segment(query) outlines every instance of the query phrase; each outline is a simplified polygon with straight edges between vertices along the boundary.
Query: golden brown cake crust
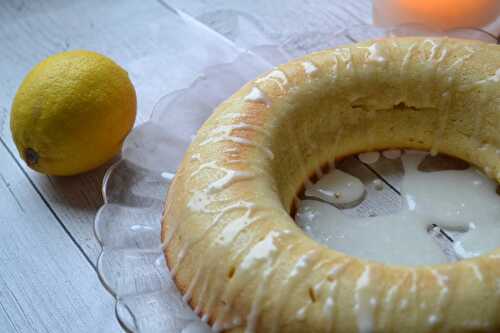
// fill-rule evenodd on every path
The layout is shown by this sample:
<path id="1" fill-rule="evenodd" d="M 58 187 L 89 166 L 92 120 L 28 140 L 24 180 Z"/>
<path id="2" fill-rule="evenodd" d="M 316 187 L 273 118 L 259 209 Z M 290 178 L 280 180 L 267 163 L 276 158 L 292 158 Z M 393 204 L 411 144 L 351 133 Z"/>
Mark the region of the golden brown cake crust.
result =
<path id="1" fill-rule="evenodd" d="M 500 250 L 472 259 L 444 265 L 413 267 L 390 266 L 351 257 L 327 248 L 308 238 L 295 224 L 289 213 L 297 192 L 306 178 L 323 163 L 359 152 L 392 148 L 429 149 L 461 158 L 484 169 L 487 174 L 498 181 L 500 174 L 500 157 L 496 152 L 500 142 L 498 101 L 500 92 L 500 47 L 479 42 L 437 38 L 395 38 L 367 42 L 315 53 L 276 68 L 247 84 L 221 105 L 206 122 L 189 148 L 170 188 L 164 214 L 162 235 L 168 267 L 173 271 L 176 284 L 194 309 L 217 330 L 231 332 L 500 332 Z"/>

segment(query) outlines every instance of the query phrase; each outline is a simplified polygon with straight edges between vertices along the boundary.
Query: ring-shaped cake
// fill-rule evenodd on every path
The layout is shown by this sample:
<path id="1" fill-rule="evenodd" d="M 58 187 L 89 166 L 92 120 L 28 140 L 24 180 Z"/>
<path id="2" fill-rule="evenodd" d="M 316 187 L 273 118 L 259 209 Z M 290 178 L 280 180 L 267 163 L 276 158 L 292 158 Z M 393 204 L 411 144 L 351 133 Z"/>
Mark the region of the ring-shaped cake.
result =
<path id="1" fill-rule="evenodd" d="M 167 263 L 181 292 L 196 312 L 218 332 L 465 332 L 500 331 L 500 249 L 475 258 L 442 265 L 409 267 L 387 265 L 350 256 L 323 246 L 308 237 L 294 222 L 292 215 L 304 182 L 328 163 L 359 152 L 396 148 L 431 150 L 460 158 L 477 166 L 493 179 L 500 180 L 500 109 L 500 47 L 475 41 L 441 38 L 388 38 L 317 52 L 278 67 L 247 84 L 219 106 L 199 131 L 187 152 L 170 187 L 164 212 L 162 236 Z"/>

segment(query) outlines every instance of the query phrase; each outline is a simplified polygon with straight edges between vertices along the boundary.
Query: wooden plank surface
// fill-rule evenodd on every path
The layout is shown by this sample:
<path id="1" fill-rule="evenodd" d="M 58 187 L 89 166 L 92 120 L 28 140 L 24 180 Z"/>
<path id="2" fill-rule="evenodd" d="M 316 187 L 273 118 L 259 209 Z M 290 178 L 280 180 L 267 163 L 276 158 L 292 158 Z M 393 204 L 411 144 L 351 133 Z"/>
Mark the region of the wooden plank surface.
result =
<path id="1" fill-rule="evenodd" d="M 225 0 L 201 1 L 168 0 L 167 3 L 188 13 L 214 29 L 230 38 L 235 35 L 236 22 L 234 20 L 236 13 L 247 17 L 263 28 L 270 34 L 284 37 L 288 35 L 313 31 L 335 31 L 335 28 L 342 28 L 371 22 L 372 6 L 370 0 L 343 1 L 320 0 L 314 1 L 292 0 L 270 1 L 265 0 L 245 1 L 229 1 Z"/>
<path id="2" fill-rule="evenodd" d="M 0 212 L 0 327 L 2 332 L 116 332 L 119 328 L 114 317 L 114 301 L 101 285 L 91 264 L 75 245 L 55 216 L 50 211 L 40 196 L 33 188 L 4 145 L 0 146 L 0 196 L 2 202 Z"/>
<path id="3" fill-rule="evenodd" d="M 171 26 L 168 19 L 169 12 L 164 3 L 153 1 L 138 2 L 131 0 L 120 2 L 95 0 L 79 3 L 52 0 L 43 2 L 17 1 L 0 2 L 0 56 L 3 60 L 0 67 L 3 78 L 0 82 L 0 137 L 14 150 L 8 126 L 10 103 L 20 82 L 29 69 L 48 55 L 68 49 L 85 48 L 98 51 L 110 56 L 127 69 L 137 89 L 139 104 L 137 124 L 148 118 L 153 106 L 160 97 L 184 84 L 170 75 L 173 65 L 163 60 L 181 51 L 176 50 Z M 360 2 L 325 1 L 309 6 L 299 1 L 284 6 L 281 2 L 256 1 L 252 2 L 219 1 L 212 3 L 197 1 L 171 1 L 172 6 L 178 6 L 216 28 L 223 26 L 229 29 L 236 29 L 236 25 L 228 25 L 232 18 L 223 13 L 237 11 L 260 18 L 258 23 L 274 34 L 282 28 L 287 27 L 287 34 L 298 28 L 293 18 L 305 12 L 310 16 L 302 21 L 302 29 L 331 28 L 332 23 L 338 27 L 352 23 L 366 22 L 370 15 L 370 1 L 364 0 Z M 102 203 L 100 192 L 101 180 L 106 167 L 80 176 L 68 178 L 47 177 L 31 171 L 21 163 L 37 188 L 63 222 L 68 230 L 93 262 L 97 259 L 98 247 L 92 233 L 92 224 L 96 210 Z M 291 10 L 278 12 L 277 7 L 285 7 Z M 236 35 L 230 30 L 226 30 L 229 37 Z M 316 20 L 314 15 L 321 15 L 321 20 Z M 198 73 L 192 72 L 194 78 Z"/>
<path id="4" fill-rule="evenodd" d="M 100 184 L 105 167 L 78 177 L 47 177 L 33 172 L 15 161 L 3 148 L 0 157 L 0 170 L 2 174 L 0 210 L 0 221 L 3 225 L 0 246 L 0 325 L 2 332 L 120 332 L 113 310 L 114 300 L 101 285 L 93 268 L 99 249 L 93 234 L 93 220 L 97 209 L 102 203 Z M 176 87 L 176 79 L 168 80 L 168 72 L 162 73 L 162 62 L 154 59 L 151 52 L 156 49 L 156 57 L 170 53 L 164 50 L 170 46 L 161 31 L 170 29 L 163 6 L 154 1 L 142 3 L 133 1 L 126 3 L 92 1 L 84 3 L 70 3 L 63 1 L 27 2 L 3 2 L 0 6 L 0 54 L 3 60 L 0 64 L 0 138 L 11 151 L 15 153 L 8 126 L 10 103 L 21 80 L 31 67 L 50 54 L 72 48 L 86 48 L 99 51 L 111 56 L 131 72 L 138 92 L 140 109 L 139 121 L 147 119 L 154 103 L 166 92 Z M 11 200 L 3 200 L 9 194 Z M 161 86 L 157 81 L 165 81 Z"/>
<path id="5" fill-rule="evenodd" d="M 47 177 L 31 171 L 19 159 L 12 142 L 8 124 L 10 104 L 22 79 L 32 66 L 51 54 L 70 49 L 84 48 L 99 51 L 111 57 L 128 70 L 137 90 L 139 105 L 138 124 L 148 118 L 153 106 L 161 96 L 188 83 L 181 80 L 190 75 L 194 78 L 200 70 L 186 66 L 175 71 L 180 63 L 189 64 L 189 59 L 184 59 L 182 51 L 190 43 L 176 35 L 175 27 L 169 18 L 170 10 L 164 1 L 100 1 L 70 2 L 63 0 L 30 1 L 6 0 L 0 2 L 0 72 L 3 76 L 0 80 L 0 164 L 0 222 L 2 226 L 0 233 L 0 326 L 2 332 L 114 332 L 119 330 L 114 317 L 112 298 L 101 286 L 93 269 L 100 249 L 93 235 L 93 220 L 97 209 L 102 203 L 100 187 L 105 167 L 76 177 Z M 334 29 L 370 21 L 370 0 L 354 1 L 325 1 L 307 3 L 297 0 L 291 2 L 277 1 L 187 1 L 175 0 L 168 3 L 179 7 L 229 38 L 237 36 L 234 12 L 242 13 L 248 18 L 252 17 L 271 37 L 286 40 L 288 33 Z"/>
<path id="6" fill-rule="evenodd" d="M 136 88 L 138 97 L 138 111 L 137 124 L 148 119 L 155 103 L 165 94 L 186 85 L 197 76 L 196 68 L 190 68 L 188 60 L 181 59 L 183 52 L 189 44 L 189 40 L 179 39 L 175 31 L 176 24 L 169 18 L 173 14 L 161 4 L 155 1 L 140 2 L 131 0 L 121 2 L 109 1 L 66 2 L 58 0 L 52 0 L 44 2 L 16 1 L 0 2 L 0 55 L 3 60 L 0 64 L 1 77 L 0 84 L 0 137 L 15 152 L 8 125 L 10 104 L 21 81 L 28 71 L 37 63 L 51 54 L 69 49 L 83 48 L 98 51 L 109 56 L 127 69 Z M 35 186 L 39 190 L 71 234 L 93 262 L 97 259 L 99 248 L 93 236 L 92 226 L 96 210 L 102 205 L 101 190 L 101 182 L 106 166 L 94 171 L 75 177 L 68 178 L 44 176 L 30 170 L 20 161 Z M 176 66 L 174 61 L 181 63 L 185 61 L 184 66 Z"/>

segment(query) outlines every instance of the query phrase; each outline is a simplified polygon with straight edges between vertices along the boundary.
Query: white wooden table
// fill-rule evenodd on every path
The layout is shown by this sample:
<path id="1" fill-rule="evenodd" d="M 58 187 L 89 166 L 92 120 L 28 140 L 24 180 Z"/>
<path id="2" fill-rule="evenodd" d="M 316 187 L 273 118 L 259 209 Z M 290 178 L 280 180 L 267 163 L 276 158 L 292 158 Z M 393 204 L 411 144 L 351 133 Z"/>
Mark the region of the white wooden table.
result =
<path id="1" fill-rule="evenodd" d="M 171 28 L 168 21 L 169 5 L 181 9 L 230 39 L 234 36 L 233 12 L 249 15 L 270 35 L 280 38 L 294 31 L 328 30 L 371 21 L 370 0 L 324 0 L 311 3 L 300 0 L 288 1 L 174 0 L 120 1 L 104 0 L 71 1 L 61 0 L 32 1 L 26 0 L 1 0 L 0 8 L 0 332 L 116 332 L 121 330 L 114 316 L 114 300 L 100 284 L 95 269 L 99 246 L 93 235 L 93 219 L 98 208 L 102 203 L 100 188 L 106 166 L 76 177 L 48 177 L 31 171 L 19 157 L 12 140 L 9 125 L 10 106 L 18 86 L 31 67 L 51 54 L 70 49 L 85 48 L 103 53 L 114 59 L 129 71 L 138 93 L 139 106 L 137 124 L 147 119 L 154 104 L 161 96 L 179 87 L 169 76 L 169 66 L 176 65 L 161 63 L 161 55 L 169 50 L 170 41 L 162 31 Z"/>

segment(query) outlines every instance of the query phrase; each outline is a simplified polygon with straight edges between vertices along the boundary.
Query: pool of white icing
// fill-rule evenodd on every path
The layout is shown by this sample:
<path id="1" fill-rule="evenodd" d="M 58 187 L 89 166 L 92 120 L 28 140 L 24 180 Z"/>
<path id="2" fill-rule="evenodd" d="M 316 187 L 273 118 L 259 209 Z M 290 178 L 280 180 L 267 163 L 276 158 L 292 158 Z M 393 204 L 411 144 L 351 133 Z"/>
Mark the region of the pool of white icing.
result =
<path id="1" fill-rule="evenodd" d="M 436 165 L 441 167 L 439 171 L 428 171 L 433 161 L 426 152 L 406 151 L 399 157 L 394 154 L 360 156 L 360 160 L 375 163 L 378 158 L 401 158 L 404 172 L 400 190 L 403 200 L 402 208 L 394 214 L 365 217 L 353 217 L 344 213 L 343 208 L 355 205 L 362 201 L 366 194 L 365 185 L 360 180 L 345 172 L 335 169 L 322 177 L 314 184 L 307 185 L 295 218 L 298 225 L 312 238 L 334 249 L 353 256 L 394 265 L 426 265 L 450 262 L 450 251 L 457 260 L 478 256 L 489 252 L 500 246 L 500 197 L 496 192 L 497 184 L 474 167 L 454 167 L 443 170 L 443 161 L 435 161 Z M 447 242 L 448 250 L 443 249 L 443 239 Z M 384 184 L 374 184 L 380 188 Z"/>

